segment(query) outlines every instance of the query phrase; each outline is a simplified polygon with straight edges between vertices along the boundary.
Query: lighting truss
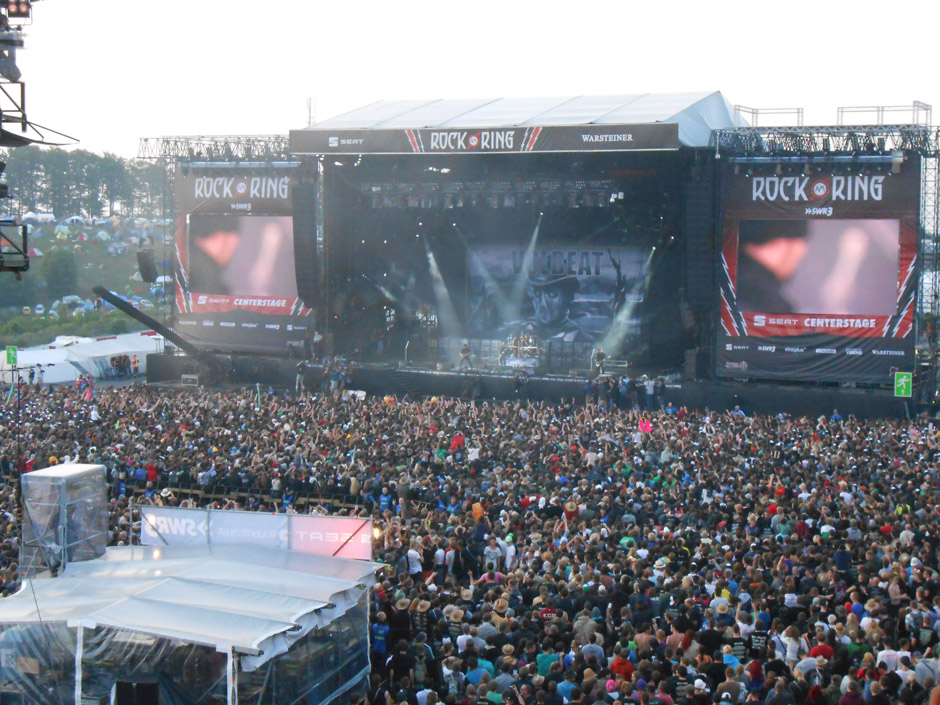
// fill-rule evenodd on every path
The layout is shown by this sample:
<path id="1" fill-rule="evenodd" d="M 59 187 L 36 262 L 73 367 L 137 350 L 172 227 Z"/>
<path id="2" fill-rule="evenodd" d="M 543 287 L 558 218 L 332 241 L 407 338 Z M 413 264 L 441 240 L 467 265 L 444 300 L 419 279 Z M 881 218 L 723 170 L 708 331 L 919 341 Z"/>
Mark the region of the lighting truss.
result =
<path id="1" fill-rule="evenodd" d="M 287 159 L 290 155 L 289 146 L 289 139 L 287 135 L 261 135 L 217 136 L 168 136 L 152 138 L 140 138 L 137 158 L 144 159 L 163 159 L 170 163 L 185 161 L 263 161 Z"/>
<path id="2" fill-rule="evenodd" d="M 713 131 L 712 144 L 719 155 L 737 155 L 742 156 L 840 153 L 847 154 L 899 150 L 918 153 L 928 157 L 940 157 L 940 130 L 919 125 L 868 125 L 864 126 L 776 127 L 747 127 Z"/>

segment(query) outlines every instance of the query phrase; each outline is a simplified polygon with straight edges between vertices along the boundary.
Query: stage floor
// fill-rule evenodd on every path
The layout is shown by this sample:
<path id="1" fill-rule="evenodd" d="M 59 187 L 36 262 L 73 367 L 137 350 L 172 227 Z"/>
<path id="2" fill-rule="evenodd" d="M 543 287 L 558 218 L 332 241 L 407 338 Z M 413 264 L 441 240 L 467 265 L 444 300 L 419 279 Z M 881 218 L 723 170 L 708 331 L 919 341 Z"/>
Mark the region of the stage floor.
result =
<path id="1" fill-rule="evenodd" d="M 685 380 L 667 385 L 663 401 L 693 409 L 730 410 L 739 405 L 746 413 L 754 413 L 829 416 L 836 408 L 844 418 L 851 414 L 861 418 L 898 418 L 915 415 L 916 406 L 909 401 L 894 398 L 888 390 L 870 390 L 808 385 L 804 386 L 751 382 Z M 530 374 L 522 384 L 515 372 L 506 373 L 492 370 L 439 370 L 422 367 L 370 364 L 352 367 L 348 388 L 361 390 L 371 395 L 454 396 L 488 399 L 527 399 L 537 401 L 586 400 L 591 381 L 583 370 L 566 375 L 548 375 Z M 229 366 L 229 378 L 215 386 L 219 388 L 237 388 L 247 385 L 261 384 L 283 390 L 294 390 L 297 359 L 245 355 L 227 355 L 223 357 Z M 184 374 L 200 374 L 199 362 L 185 356 L 154 354 L 147 358 L 147 383 L 187 388 L 179 382 Z M 305 386 L 309 392 L 321 390 L 322 366 L 310 365 L 305 374 Z"/>

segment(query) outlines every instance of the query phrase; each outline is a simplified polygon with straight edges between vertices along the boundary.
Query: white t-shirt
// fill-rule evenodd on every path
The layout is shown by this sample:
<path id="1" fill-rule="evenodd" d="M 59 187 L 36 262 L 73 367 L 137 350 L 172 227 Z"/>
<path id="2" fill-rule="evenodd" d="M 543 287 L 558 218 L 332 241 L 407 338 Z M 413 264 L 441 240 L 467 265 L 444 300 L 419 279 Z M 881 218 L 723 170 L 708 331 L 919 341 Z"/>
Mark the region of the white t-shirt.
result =
<path id="1" fill-rule="evenodd" d="M 409 573 L 414 574 L 422 571 L 421 561 L 422 557 L 420 553 L 412 547 L 407 553 L 407 556 Z"/>

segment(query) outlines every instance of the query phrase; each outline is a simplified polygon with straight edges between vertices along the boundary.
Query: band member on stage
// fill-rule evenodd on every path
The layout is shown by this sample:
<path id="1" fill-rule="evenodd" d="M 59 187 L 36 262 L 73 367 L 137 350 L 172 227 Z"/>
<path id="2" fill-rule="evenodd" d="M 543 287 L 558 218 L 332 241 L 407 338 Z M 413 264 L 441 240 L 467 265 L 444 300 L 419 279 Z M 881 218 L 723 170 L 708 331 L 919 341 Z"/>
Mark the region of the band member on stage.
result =
<path id="1" fill-rule="evenodd" d="M 465 341 L 460 351 L 460 359 L 459 368 L 463 370 L 465 366 L 469 369 L 473 369 L 472 365 L 470 347 L 468 341 Z"/>
<path id="2" fill-rule="evenodd" d="M 598 372 L 598 375 L 603 375 L 605 372 L 604 368 L 606 357 L 606 355 L 602 349 L 603 348 L 598 347 L 595 354 L 595 366 Z"/>
<path id="3" fill-rule="evenodd" d="M 501 342 L 500 349 L 498 355 L 498 364 L 501 366 L 505 366 L 507 361 L 510 354 L 510 348 L 505 340 Z"/>

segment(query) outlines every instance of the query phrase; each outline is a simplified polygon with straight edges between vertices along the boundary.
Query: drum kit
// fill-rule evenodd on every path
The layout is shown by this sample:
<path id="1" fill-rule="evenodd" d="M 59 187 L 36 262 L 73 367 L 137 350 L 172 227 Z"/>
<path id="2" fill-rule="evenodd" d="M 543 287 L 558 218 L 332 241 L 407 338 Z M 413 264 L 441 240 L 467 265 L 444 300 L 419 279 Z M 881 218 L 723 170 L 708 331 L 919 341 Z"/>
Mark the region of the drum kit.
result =
<path id="1" fill-rule="evenodd" d="M 532 334 L 522 334 L 514 336 L 509 336 L 501 345 L 499 356 L 499 363 L 505 365 L 509 358 L 520 359 L 536 359 L 540 357 L 541 353 L 541 346 L 538 337 Z"/>

